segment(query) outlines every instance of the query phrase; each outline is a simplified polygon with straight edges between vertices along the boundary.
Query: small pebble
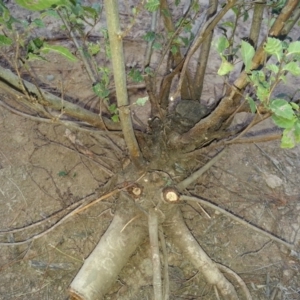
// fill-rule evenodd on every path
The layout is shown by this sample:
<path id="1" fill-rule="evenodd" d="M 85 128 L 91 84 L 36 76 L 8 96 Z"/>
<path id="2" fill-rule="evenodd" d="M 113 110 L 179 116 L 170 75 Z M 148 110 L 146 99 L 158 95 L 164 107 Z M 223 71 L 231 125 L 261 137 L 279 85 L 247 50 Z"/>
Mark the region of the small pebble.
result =
<path id="1" fill-rule="evenodd" d="M 55 78 L 55 76 L 53 75 L 47 75 L 46 78 L 48 81 L 53 81 Z"/>

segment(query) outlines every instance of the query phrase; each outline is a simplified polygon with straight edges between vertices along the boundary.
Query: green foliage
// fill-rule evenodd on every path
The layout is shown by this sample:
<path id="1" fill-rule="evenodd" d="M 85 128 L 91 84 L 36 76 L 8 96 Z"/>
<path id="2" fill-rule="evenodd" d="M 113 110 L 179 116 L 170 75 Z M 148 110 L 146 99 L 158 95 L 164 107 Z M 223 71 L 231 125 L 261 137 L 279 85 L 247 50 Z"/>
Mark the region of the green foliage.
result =
<path id="1" fill-rule="evenodd" d="M 74 62 L 78 60 L 77 59 L 66 47 L 55 45 L 51 45 L 47 43 L 45 43 L 44 43 L 42 48 L 41 46 L 41 52 L 44 53 L 49 53 L 50 51 L 55 52 L 63 56 L 69 60 Z"/>
<path id="2" fill-rule="evenodd" d="M 142 74 L 138 69 L 134 68 L 132 68 L 129 73 L 128 75 L 129 75 L 131 79 L 135 82 L 143 82 L 144 80 Z"/>
<path id="3" fill-rule="evenodd" d="M 214 44 L 218 53 L 222 56 L 224 51 L 230 46 L 230 44 L 228 40 L 225 36 L 222 36 L 218 38 Z"/>
<path id="4" fill-rule="evenodd" d="M 13 43 L 12 39 L 4 35 L 0 34 L 0 46 L 9 46 Z"/>
<path id="5" fill-rule="evenodd" d="M 0 47 L 14 47 L 16 42 L 21 57 L 25 62 L 35 59 L 46 60 L 44 54 L 55 52 L 73 62 L 79 60 L 70 50 L 63 46 L 46 43 L 43 38 L 33 34 L 35 29 L 45 28 L 44 17 L 60 18 L 66 31 L 72 30 L 83 41 L 77 49 L 83 61 L 87 60 L 88 64 L 92 66 L 95 79 L 92 88 L 93 92 L 103 101 L 107 101 L 107 106 L 114 122 L 119 122 L 118 110 L 116 104 L 111 104 L 108 99 L 111 76 L 109 68 L 97 65 L 96 56 L 104 53 L 106 59 L 111 59 L 111 53 L 107 28 L 101 28 L 102 41 L 87 41 L 87 37 L 85 25 L 88 24 L 90 28 L 95 26 L 100 17 L 102 6 L 97 2 L 91 6 L 85 6 L 82 0 L 16 0 L 15 2 L 22 7 L 31 11 L 42 11 L 39 17 L 30 21 L 15 19 L 1 0 L 0 1 L 0 24 L 4 29 L 0 35 Z M 249 18 L 248 9 L 242 6 L 236 6 L 232 8 L 234 15 L 234 20 L 229 20 L 221 24 L 224 35 L 220 37 L 213 43 L 222 61 L 217 75 L 228 76 L 234 68 L 234 64 L 242 60 L 249 80 L 255 92 L 255 96 L 246 95 L 245 98 L 248 103 L 252 113 L 257 113 L 257 107 L 262 107 L 271 113 L 274 123 L 284 130 L 282 138 L 282 147 L 291 147 L 300 141 L 300 111 L 298 105 L 283 97 L 273 95 L 276 85 L 287 82 L 287 75 L 300 76 L 300 41 L 290 42 L 282 41 L 269 36 L 264 44 L 264 50 L 267 55 L 276 58 L 267 63 L 258 70 L 252 70 L 252 61 L 255 54 L 255 49 L 251 44 L 243 40 L 237 44 L 230 32 L 234 32 L 237 19 L 245 21 Z M 183 48 L 188 50 L 195 37 L 192 32 L 193 14 L 196 16 L 200 8 L 198 1 L 191 1 L 190 16 L 182 17 L 175 21 L 175 32 L 159 32 L 149 31 L 142 37 L 146 42 L 151 43 L 154 50 L 162 50 L 166 53 L 177 54 Z M 142 72 L 134 67 L 127 73 L 133 82 L 142 82 L 145 74 L 156 76 L 151 68 L 148 67 Z M 140 6 L 150 12 L 156 12 L 160 7 L 160 0 L 147 0 Z M 267 4 L 273 8 L 273 13 L 279 12 L 285 4 L 286 0 L 273 1 L 267 0 Z M 18 41 L 15 40 L 16 25 L 21 25 L 23 29 L 22 34 L 18 35 Z M 135 104 L 143 106 L 148 101 L 148 97 L 137 99 Z M 133 20 L 142 8 L 132 8 Z M 170 11 L 164 10 L 160 13 L 171 19 Z M 176 0 L 172 3 L 177 6 L 184 1 Z"/>
<path id="6" fill-rule="evenodd" d="M 217 73 L 218 75 L 223 76 L 227 75 L 228 74 L 233 70 L 234 66 L 232 63 L 228 62 L 225 56 L 220 57 L 222 58 L 222 62 L 220 67 Z"/>
<path id="7" fill-rule="evenodd" d="M 119 122 L 119 119 L 117 106 L 116 104 L 112 104 L 108 106 L 108 108 L 111 114 L 112 114 L 111 119 L 114 122 Z"/>
<path id="8" fill-rule="evenodd" d="M 100 43 L 98 42 L 94 43 L 88 43 L 88 51 L 91 56 L 97 55 L 100 52 L 101 48 Z"/>
<path id="9" fill-rule="evenodd" d="M 230 45 L 230 43 L 228 39 L 224 36 L 220 36 L 214 43 L 214 45 L 217 51 L 221 57 L 222 61 L 220 68 L 218 70 L 217 74 L 221 76 L 223 76 L 227 75 L 233 70 L 234 66 L 231 62 L 229 62 L 227 58 L 228 54 L 226 52 L 228 49 Z"/>
<path id="10" fill-rule="evenodd" d="M 256 101 L 248 96 L 246 98 L 250 106 L 251 111 L 255 112 L 257 103 L 261 105 L 272 113 L 272 119 L 277 126 L 284 129 L 281 142 L 281 147 L 285 148 L 289 148 L 293 147 L 300 142 L 300 114 L 299 105 L 278 96 L 273 97 L 273 92 L 276 86 L 282 82 L 286 83 L 288 74 L 295 76 L 300 76 L 300 68 L 299 64 L 300 58 L 300 42 L 298 41 L 287 44 L 287 43 L 275 38 L 268 38 L 264 46 L 264 51 L 269 55 L 275 57 L 278 62 L 275 64 L 271 62 L 266 64 L 261 70 L 251 70 L 251 62 L 254 55 L 254 49 L 251 48 L 252 46 L 245 42 L 241 45 L 241 54 L 242 59 L 245 64 L 248 75 L 248 79 L 251 83 L 254 89 L 257 98 Z"/>
<path id="11" fill-rule="evenodd" d="M 278 61 L 280 61 L 283 55 L 283 43 L 279 39 L 268 37 L 267 41 L 264 45 L 264 50 L 267 54 L 274 55 L 275 55 Z"/>
<path id="12" fill-rule="evenodd" d="M 27 9 L 29 10 L 36 11 L 45 10 L 54 7 L 62 5 L 69 5 L 69 2 L 71 1 L 65 0 L 36 0 L 32 1 L 26 0 L 15 0 L 16 3 L 22 7 Z"/>
<path id="13" fill-rule="evenodd" d="M 64 177 L 68 176 L 68 172 L 64 171 L 59 171 L 58 174 L 59 177 Z"/>
<path id="14" fill-rule="evenodd" d="M 136 102 L 134 103 L 139 106 L 144 106 L 149 99 L 149 98 L 147 95 L 146 97 L 138 98 Z"/>
<path id="15" fill-rule="evenodd" d="M 257 111 L 256 104 L 253 98 L 248 95 L 245 97 L 249 105 L 251 112 L 254 113 Z"/>
<path id="16" fill-rule="evenodd" d="M 158 10 L 158 9 L 160 5 L 160 1 L 158 0 L 149 0 L 145 3 L 145 7 L 149 12 L 153 12 L 157 10 Z"/>
<path id="17" fill-rule="evenodd" d="M 92 88 L 94 93 L 99 97 L 102 99 L 103 99 L 107 98 L 109 94 L 109 89 L 101 82 L 97 82 L 99 83 L 95 83 Z"/>
<path id="18" fill-rule="evenodd" d="M 243 40 L 242 39 L 241 46 L 241 56 L 243 61 L 245 65 L 245 71 L 248 72 L 250 71 L 253 57 L 254 57 L 255 51 L 254 47 L 247 42 Z"/>

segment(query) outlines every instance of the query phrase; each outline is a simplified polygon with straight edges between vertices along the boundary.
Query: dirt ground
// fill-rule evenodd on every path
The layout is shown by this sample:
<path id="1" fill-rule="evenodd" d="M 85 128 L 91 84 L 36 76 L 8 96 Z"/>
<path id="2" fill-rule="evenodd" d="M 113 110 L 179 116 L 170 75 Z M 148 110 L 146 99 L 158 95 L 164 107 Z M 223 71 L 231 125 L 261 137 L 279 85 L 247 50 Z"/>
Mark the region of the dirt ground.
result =
<path id="1" fill-rule="evenodd" d="M 126 150 L 122 141 L 113 135 L 106 136 L 96 132 L 70 131 L 54 122 L 47 123 L 28 119 L 12 113 L 0 107 L 0 285 L 0 299 L 42 299 L 53 300 L 68 299 L 67 288 L 87 257 L 96 245 L 113 218 L 116 199 L 111 197 L 78 214 L 72 216 L 52 230 L 31 242 L 25 242 L 29 237 L 44 231 L 57 221 L 61 210 L 65 212 L 85 198 L 93 199 L 113 187 L 104 185 L 126 161 Z M 300 147 L 288 150 L 280 149 L 278 141 L 258 144 L 231 146 L 225 156 L 200 179 L 198 183 L 188 189 L 190 194 L 203 197 L 243 218 L 249 222 L 274 234 L 284 240 L 297 245 L 292 251 L 212 209 L 189 203 L 181 206 L 187 225 L 200 244 L 213 260 L 226 266 L 238 273 L 246 283 L 254 299 L 260 300 L 269 299 L 300 300 L 300 193 L 298 180 L 300 167 Z M 126 265 L 106 299 L 120 299 L 129 300 L 152 299 L 152 272 L 149 241 L 145 241 Z M 36 63 L 33 67 L 40 81 L 52 86 L 63 86 L 65 94 L 81 100 L 83 104 L 97 111 L 97 104 L 93 99 L 93 94 L 80 67 L 63 61 L 58 57 L 52 57 L 50 64 Z M 216 299 L 210 286 L 206 284 L 201 275 L 167 239 L 171 295 L 171 299 Z M 128 64 L 138 64 L 142 57 L 141 44 L 128 41 L 126 47 Z M 148 106 L 134 108 L 144 123 L 147 119 Z M 203 156 L 203 160 L 195 161 L 195 168 L 183 171 L 188 175 L 200 167 L 207 158 Z M 130 95 L 132 104 L 143 92 L 137 88 Z M 1 243 L 25 240 L 24 244 L 9 246 Z M 41 221 L 52 214 L 52 219 L 24 229 L 28 225 Z M 267 121 L 257 129 L 269 127 L 271 123 Z M 211 90 L 209 80 L 205 91 Z"/>

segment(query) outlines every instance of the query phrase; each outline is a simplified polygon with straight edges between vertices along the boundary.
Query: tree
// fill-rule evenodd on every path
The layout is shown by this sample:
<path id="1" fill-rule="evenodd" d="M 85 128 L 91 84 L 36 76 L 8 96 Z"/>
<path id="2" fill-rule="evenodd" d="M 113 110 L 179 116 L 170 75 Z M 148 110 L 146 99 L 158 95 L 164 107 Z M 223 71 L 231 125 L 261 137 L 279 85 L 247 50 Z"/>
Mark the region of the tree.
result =
<path id="1" fill-rule="evenodd" d="M 185 201 L 199 201 L 204 205 L 212 205 L 202 199 L 185 195 L 186 188 L 195 181 L 222 156 L 227 145 L 238 143 L 258 142 L 281 138 L 282 147 L 290 148 L 300 141 L 299 107 L 295 98 L 277 94 L 276 88 L 287 80 L 289 75 L 300 76 L 299 64 L 300 42 L 290 37 L 289 33 L 300 17 L 300 7 L 298 1 L 290 0 L 275 3 L 263 1 L 242 1 L 234 0 L 222 2 L 211 0 L 208 7 L 203 7 L 196 1 L 190 1 L 181 18 L 177 19 L 173 14 L 180 2 L 171 3 L 164 0 L 151 0 L 137 4 L 132 10 L 128 26 L 120 25 L 119 4 L 114 0 L 103 0 L 103 9 L 107 22 L 107 30 L 102 28 L 102 39 L 106 44 L 104 56 L 112 62 L 112 75 L 108 65 L 99 65 L 96 58 L 101 54 L 99 40 L 88 42 L 88 38 L 102 13 L 102 5 L 86 6 L 79 1 L 58 0 L 36 1 L 15 0 L 19 5 L 29 10 L 40 12 L 40 17 L 25 25 L 16 19 L 11 11 L 0 1 L 2 31 L 0 39 L 3 66 L 8 63 L 9 69 L 0 66 L 0 82 L 2 89 L 16 97 L 18 102 L 37 113 L 26 116 L 64 124 L 72 130 L 91 130 L 91 126 L 108 136 L 108 132 L 125 141 L 130 162 L 118 179 L 123 185 L 114 186 L 116 179 L 113 174 L 108 181 L 108 188 L 102 195 L 88 202 L 78 202 L 64 218 L 79 212 L 112 195 L 119 195 L 119 204 L 113 221 L 71 285 L 70 293 L 79 299 L 97 299 L 104 296 L 131 255 L 145 238 L 148 230 L 151 244 L 153 268 L 153 284 L 155 299 L 168 299 L 167 274 L 162 285 L 158 238 L 164 246 L 164 232 L 204 275 L 208 283 L 215 287 L 224 299 L 240 299 L 235 288 L 220 270 L 230 272 L 227 268 L 212 261 L 186 227 L 178 203 Z M 30 69 L 35 60 L 46 60 L 45 55 L 50 52 L 59 53 L 75 63 L 79 59 L 91 83 L 92 88 L 100 103 L 97 113 L 82 107 L 67 95 L 44 91 Z M 144 63 L 141 70 L 134 68 L 126 75 L 123 45 L 123 41 L 127 34 L 133 30 L 138 19 L 147 12 L 151 14 L 151 20 L 143 37 L 147 44 Z M 33 31 L 44 23 L 41 19 L 46 16 L 58 17 L 75 45 L 76 55 L 66 47 L 47 42 L 40 36 L 34 36 Z M 128 81 L 144 83 L 148 97 L 138 99 L 134 105 L 143 105 L 146 101 L 150 101 L 150 118 L 147 126 L 138 127 L 133 124 L 132 106 L 128 99 Z M 211 103 L 200 102 L 203 92 L 209 55 L 215 48 L 220 57 L 220 66 L 216 76 L 223 76 L 224 82 L 221 94 L 214 90 Z M 219 153 L 202 168 L 189 175 L 176 172 L 176 166 L 186 169 L 191 163 L 193 157 L 216 148 Z M 249 129 L 270 116 L 282 131 L 262 136 L 247 136 Z M 250 121 L 237 127 L 231 127 L 234 116 L 240 112 L 251 113 Z M 235 32 L 242 22 L 251 22 L 249 36 L 240 39 Z M 290 248 L 294 246 L 254 227 L 253 229 Z M 251 295 L 242 280 L 235 275 L 247 299 L 251 299 Z M 19 114 L 25 114 L 2 101 L 3 106 Z M 263 19 L 267 11 L 271 19 L 265 25 Z M 114 90 L 116 94 L 116 104 L 109 100 Z M 237 71 L 237 62 L 243 62 L 242 71 Z M 216 27 L 222 34 L 214 38 Z M 36 234 L 24 242 L 40 237 Z M 231 19 L 225 19 L 228 12 L 232 13 Z M 72 131 L 66 133 L 72 140 Z M 125 229 L 133 224 L 131 231 Z"/>

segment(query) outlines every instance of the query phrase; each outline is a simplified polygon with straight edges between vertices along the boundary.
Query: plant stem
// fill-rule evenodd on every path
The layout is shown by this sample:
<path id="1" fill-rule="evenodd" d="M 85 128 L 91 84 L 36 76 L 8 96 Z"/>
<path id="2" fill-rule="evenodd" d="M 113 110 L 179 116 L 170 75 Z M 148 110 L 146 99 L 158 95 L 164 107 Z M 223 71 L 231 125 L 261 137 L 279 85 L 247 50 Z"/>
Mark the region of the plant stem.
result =
<path id="1" fill-rule="evenodd" d="M 127 91 L 124 53 L 123 48 L 122 33 L 120 27 L 118 5 L 119 5 L 117 0 L 105 0 L 104 5 L 106 13 L 108 31 L 110 44 L 114 78 L 115 82 L 117 100 L 120 119 L 125 141 L 128 148 L 130 157 L 137 169 L 141 169 L 142 163 L 142 157 L 134 132 L 131 117 Z"/>

